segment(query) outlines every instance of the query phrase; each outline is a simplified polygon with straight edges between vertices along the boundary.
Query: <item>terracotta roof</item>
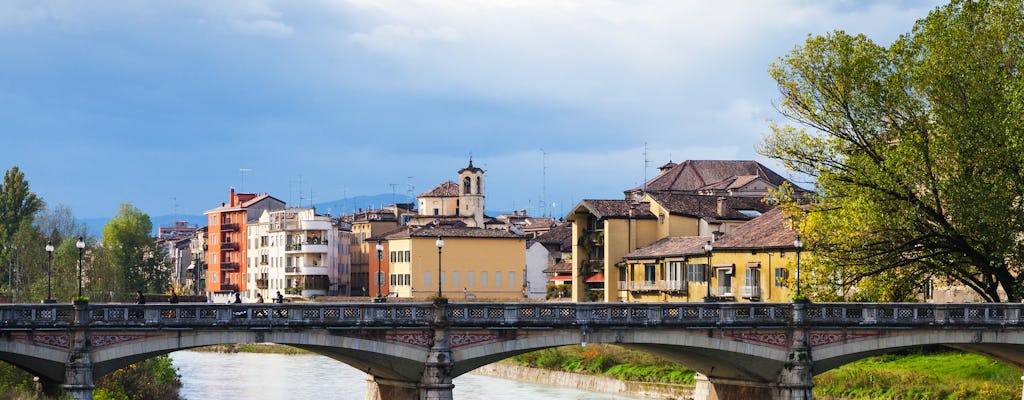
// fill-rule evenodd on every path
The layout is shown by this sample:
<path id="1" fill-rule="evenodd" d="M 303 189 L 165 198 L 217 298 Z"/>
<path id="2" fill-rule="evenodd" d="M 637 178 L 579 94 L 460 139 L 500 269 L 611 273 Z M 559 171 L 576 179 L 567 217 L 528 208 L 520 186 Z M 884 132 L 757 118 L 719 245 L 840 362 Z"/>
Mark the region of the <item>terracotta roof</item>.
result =
<path id="1" fill-rule="evenodd" d="M 544 273 L 553 273 L 558 274 L 563 273 L 567 273 L 571 275 L 572 271 L 572 266 L 571 262 L 565 261 L 561 261 L 542 271 Z"/>
<path id="2" fill-rule="evenodd" d="M 379 240 L 386 241 L 390 235 L 409 229 L 406 227 L 396 227 L 396 228 L 383 232 L 377 234 L 364 239 L 365 242 L 375 242 Z"/>
<path id="3" fill-rule="evenodd" d="M 702 218 L 710 220 L 748 220 L 754 217 L 740 212 L 738 210 L 751 210 L 763 213 L 772 208 L 759 197 L 711 196 L 686 193 L 662 193 L 648 193 L 652 199 L 672 214 Z M 723 201 L 721 214 L 718 207 L 719 201 Z"/>
<path id="4" fill-rule="evenodd" d="M 450 181 L 446 181 L 423 193 L 416 197 L 459 197 L 459 186 L 454 182 Z"/>
<path id="5" fill-rule="evenodd" d="M 649 204 L 645 203 L 637 203 L 627 200 L 582 200 L 574 210 L 582 206 L 599 218 L 629 218 L 631 214 L 634 219 L 650 219 L 655 217 L 650 211 Z"/>
<path id="6" fill-rule="evenodd" d="M 646 191 L 696 191 L 715 184 L 742 176 L 758 176 L 777 186 L 788 180 L 758 162 L 750 160 L 688 160 L 662 172 L 647 182 Z M 641 190 L 642 186 L 627 191 L 627 193 Z M 789 182 L 800 191 L 804 190 L 791 182 Z"/>
<path id="7" fill-rule="evenodd" d="M 777 248 L 792 248 L 795 240 L 795 231 L 791 229 L 788 218 L 779 209 L 775 208 L 758 217 L 747 222 L 722 237 L 713 245 L 717 248 L 746 249 Z"/>
<path id="8" fill-rule="evenodd" d="M 524 230 L 533 230 L 549 228 L 555 227 L 558 223 L 554 219 L 548 218 L 527 218 L 527 225 L 522 228 Z"/>
<path id="9" fill-rule="evenodd" d="M 667 237 L 657 241 L 649 245 L 629 253 L 622 258 L 629 259 L 636 259 L 666 257 L 679 257 L 703 255 L 705 254 L 704 246 L 711 237 L 691 236 L 693 237 Z"/>
<path id="10" fill-rule="evenodd" d="M 504 230 L 476 228 L 442 226 L 438 227 L 430 226 L 431 227 L 413 228 L 407 228 L 387 236 L 388 239 L 396 239 L 422 237 L 435 237 L 440 236 L 443 238 L 487 238 L 510 239 L 523 239 L 523 237 Z"/>
<path id="11" fill-rule="evenodd" d="M 554 227 L 530 241 L 529 245 L 535 242 L 547 245 L 559 245 L 559 251 L 566 252 L 571 251 L 572 241 L 572 230 L 568 224 L 561 224 Z"/>

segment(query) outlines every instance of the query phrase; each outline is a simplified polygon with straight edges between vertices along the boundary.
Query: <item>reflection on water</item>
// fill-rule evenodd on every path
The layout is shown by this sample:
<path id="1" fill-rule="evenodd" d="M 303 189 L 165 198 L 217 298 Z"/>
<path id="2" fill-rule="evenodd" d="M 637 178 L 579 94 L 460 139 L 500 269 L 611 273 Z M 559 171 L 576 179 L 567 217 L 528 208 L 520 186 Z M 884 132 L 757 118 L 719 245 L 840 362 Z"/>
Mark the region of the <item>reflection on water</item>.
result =
<path id="1" fill-rule="evenodd" d="M 340 362 L 320 355 L 294 355 L 179 351 L 170 355 L 174 366 L 179 371 L 183 385 L 180 396 L 187 400 L 226 399 L 356 400 L 365 400 L 366 374 Z M 455 379 L 454 398 L 458 400 L 514 400 L 537 399 L 603 400 L 628 400 L 632 398 L 559 387 L 527 383 L 472 374 L 467 374 Z"/>

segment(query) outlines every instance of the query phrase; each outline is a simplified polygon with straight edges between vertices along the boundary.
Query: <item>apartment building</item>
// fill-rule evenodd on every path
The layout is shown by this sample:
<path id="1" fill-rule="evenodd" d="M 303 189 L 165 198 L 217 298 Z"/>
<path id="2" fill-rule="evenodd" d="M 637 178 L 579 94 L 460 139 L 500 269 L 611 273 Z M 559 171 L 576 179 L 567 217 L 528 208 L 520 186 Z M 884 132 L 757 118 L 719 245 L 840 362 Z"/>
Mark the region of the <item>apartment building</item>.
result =
<path id="1" fill-rule="evenodd" d="M 255 299 L 257 292 L 265 299 L 276 296 L 277 291 L 289 297 L 309 297 L 348 294 L 350 286 L 349 277 L 351 271 L 349 257 L 351 232 L 341 230 L 331 217 L 319 215 L 311 208 L 288 208 L 281 210 L 265 210 L 256 221 L 250 223 L 247 228 L 248 264 L 245 295 L 248 299 Z"/>
<path id="2" fill-rule="evenodd" d="M 236 193 L 232 187 L 229 194 L 229 201 L 216 208 L 205 212 L 208 219 L 206 273 L 206 291 L 211 301 L 218 302 L 230 301 L 234 292 L 246 293 L 248 289 L 246 277 L 248 273 L 247 245 L 248 223 L 259 218 L 263 211 L 284 209 L 285 203 L 267 194 L 245 193 Z"/>

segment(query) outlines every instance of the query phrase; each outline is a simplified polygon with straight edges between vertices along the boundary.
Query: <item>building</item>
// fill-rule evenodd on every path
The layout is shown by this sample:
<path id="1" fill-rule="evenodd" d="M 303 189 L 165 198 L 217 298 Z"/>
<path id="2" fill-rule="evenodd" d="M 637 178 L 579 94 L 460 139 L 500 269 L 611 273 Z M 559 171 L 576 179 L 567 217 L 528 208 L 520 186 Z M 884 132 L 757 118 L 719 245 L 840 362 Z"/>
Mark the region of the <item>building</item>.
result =
<path id="1" fill-rule="evenodd" d="M 572 232 L 570 226 L 566 223 L 560 223 L 551 228 L 546 232 L 529 241 L 527 245 L 526 255 L 527 265 L 527 280 L 528 298 L 547 298 L 547 287 L 549 283 L 560 284 L 565 282 L 565 274 L 559 274 L 556 265 L 565 265 L 563 261 L 571 258 L 572 246 Z M 567 270 L 570 283 L 571 281 L 571 265 Z"/>
<path id="2" fill-rule="evenodd" d="M 453 224 L 422 227 L 408 227 L 386 237 L 386 254 L 389 266 L 388 284 L 395 297 L 425 299 L 436 296 L 440 290 L 442 296 L 450 298 L 473 298 L 503 300 L 523 299 L 526 288 L 525 273 L 526 265 L 525 238 L 507 231 L 465 227 Z M 441 248 L 437 246 L 439 240 L 443 240 Z"/>
<path id="3" fill-rule="evenodd" d="M 351 224 L 351 275 L 351 295 L 377 297 L 377 283 L 369 277 L 377 272 L 376 247 L 378 241 L 384 238 L 380 235 L 392 233 L 402 225 L 403 219 L 414 213 L 411 209 L 412 204 L 395 204 L 379 210 L 362 210 L 346 218 Z M 387 282 L 382 282 L 381 287 L 382 293 L 388 293 Z M 386 277 L 387 271 L 387 263 L 382 263 L 383 271 Z"/>
<path id="4" fill-rule="evenodd" d="M 474 166 L 471 158 L 468 165 L 458 171 L 458 182 L 447 181 L 417 196 L 418 206 L 418 214 L 411 217 L 409 224 L 415 226 L 424 226 L 440 221 L 459 221 L 469 227 L 480 228 L 485 226 L 484 204 L 485 196 L 484 187 L 483 170 Z"/>
<path id="5" fill-rule="evenodd" d="M 187 238 L 191 238 L 199 227 L 193 227 L 189 226 L 187 221 L 175 221 L 171 226 L 161 227 L 158 228 L 158 233 L 157 240 L 174 240 Z"/>
<path id="6" fill-rule="evenodd" d="M 266 194 L 238 193 L 232 188 L 229 194 L 229 201 L 214 209 L 205 212 L 208 218 L 206 290 L 211 301 L 217 302 L 230 300 L 235 292 L 247 293 L 246 277 L 248 273 L 247 248 L 248 223 L 259 218 L 263 211 L 284 209 L 284 202 Z"/>
<path id="7" fill-rule="evenodd" d="M 763 198 L 788 181 L 759 163 L 752 161 L 728 161 L 698 160 L 675 164 L 671 162 L 660 167 L 661 173 L 641 187 L 625 191 L 626 200 L 583 200 L 565 217 L 573 226 L 573 250 L 572 297 L 574 301 L 596 300 L 601 301 L 632 301 L 649 298 L 638 294 L 637 288 L 645 289 L 644 285 L 634 282 L 648 282 L 649 272 L 660 278 L 660 269 L 648 270 L 645 261 L 643 270 L 638 272 L 635 267 L 630 268 L 624 258 L 628 255 L 658 242 L 653 251 L 684 252 L 676 257 L 685 258 L 692 247 L 710 240 L 713 246 L 719 237 L 724 237 L 771 209 Z M 677 259 L 672 266 L 687 269 Z M 673 296 L 677 297 L 682 290 L 675 287 Z M 798 193 L 806 191 L 793 185 Z M 649 281 L 668 281 L 658 278 Z"/>
<path id="8" fill-rule="evenodd" d="M 186 284 L 182 292 L 192 295 L 206 295 L 206 261 L 208 258 L 208 227 L 197 228 L 190 242 L 190 252 L 192 261 L 187 268 L 186 279 Z"/>
<path id="9" fill-rule="evenodd" d="M 703 301 L 707 298 L 719 301 L 789 301 L 792 297 L 790 276 L 795 267 L 796 253 L 795 241 L 796 234 L 780 210 L 776 208 L 740 226 L 716 240 L 709 236 L 666 237 L 627 254 L 620 265 L 620 281 L 618 286 L 623 292 L 623 301 L 666 302 Z"/>
<path id="10" fill-rule="evenodd" d="M 258 220 L 248 223 L 248 267 L 246 277 L 246 289 L 242 290 L 248 299 L 254 299 L 259 292 L 264 299 L 276 296 L 278 291 L 288 296 L 307 297 L 348 294 L 350 267 L 349 260 L 350 232 L 340 230 L 329 216 L 316 215 L 313 208 L 288 208 L 281 210 L 264 210 Z"/>

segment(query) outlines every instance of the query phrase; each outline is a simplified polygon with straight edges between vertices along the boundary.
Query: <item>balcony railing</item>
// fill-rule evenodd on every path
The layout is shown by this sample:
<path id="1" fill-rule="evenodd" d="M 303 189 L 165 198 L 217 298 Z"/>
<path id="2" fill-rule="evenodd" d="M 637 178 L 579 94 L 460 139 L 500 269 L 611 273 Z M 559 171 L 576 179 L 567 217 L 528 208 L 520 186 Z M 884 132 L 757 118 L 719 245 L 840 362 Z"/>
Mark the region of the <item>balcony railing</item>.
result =
<path id="1" fill-rule="evenodd" d="M 665 292 L 676 294 L 687 294 L 688 290 L 688 282 L 681 280 L 660 280 L 656 281 L 619 281 L 619 290 L 624 290 L 638 292 L 656 291 Z"/>
<path id="2" fill-rule="evenodd" d="M 741 286 L 741 296 L 746 299 L 750 299 L 755 300 L 762 298 L 762 290 L 760 286 Z"/>
<path id="3" fill-rule="evenodd" d="M 224 291 L 237 292 L 239 289 L 238 285 L 234 284 L 221 284 L 220 286 L 219 284 L 220 291 Z"/>
<path id="4" fill-rule="evenodd" d="M 234 272 L 239 270 L 239 263 L 235 262 L 224 262 L 220 264 L 220 270 L 223 271 L 227 271 Z"/>
<path id="5" fill-rule="evenodd" d="M 268 279 L 257 279 L 256 281 L 256 285 L 258 289 L 268 289 Z"/>
<path id="6" fill-rule="evenodd" d="M 234 223 L 229 223 L 227 224 L 221 224 L 220 227 L 221 232 L 229 232 L 238 231 L 239 227 L 239 225 Z"/>
<path id="7" fill-rule="evenodd" d="M 299 271 L 299 267 L 294 266 L 290 266 L 285 268 L 285 272 L 291 274 L 298 273 Z"/>
<path id="8" fill-rule="evenodd" d="M 226 242 L 221 244 L 221 249 L 224 250 L 235 251 L 239 250 L 240 245 L 236 242 Z"/>
<path id="9" fill-rule="evenodd" d="M 712 294 L 717 297 L 735 297 L 734 289 L 730 286 L 717 286 L 712 289 Z"/>

